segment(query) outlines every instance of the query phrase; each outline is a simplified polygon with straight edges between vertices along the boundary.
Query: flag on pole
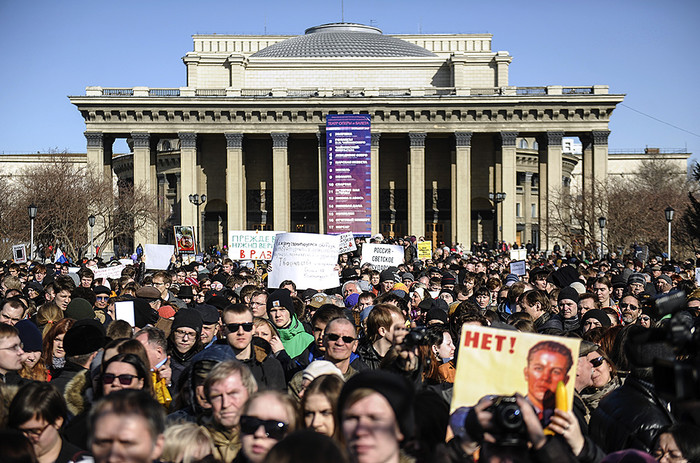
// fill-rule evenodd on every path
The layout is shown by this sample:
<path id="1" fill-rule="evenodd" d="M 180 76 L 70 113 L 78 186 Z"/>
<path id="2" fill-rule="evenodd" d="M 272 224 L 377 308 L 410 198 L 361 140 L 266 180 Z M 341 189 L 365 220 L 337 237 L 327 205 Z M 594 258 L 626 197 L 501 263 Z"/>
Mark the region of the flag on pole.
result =
<path id="1" fill-rule="evenodd" d="M 69 261 L 68 260 L 61 250 L 57 246 L 54 263 L 66 263 Z"/>

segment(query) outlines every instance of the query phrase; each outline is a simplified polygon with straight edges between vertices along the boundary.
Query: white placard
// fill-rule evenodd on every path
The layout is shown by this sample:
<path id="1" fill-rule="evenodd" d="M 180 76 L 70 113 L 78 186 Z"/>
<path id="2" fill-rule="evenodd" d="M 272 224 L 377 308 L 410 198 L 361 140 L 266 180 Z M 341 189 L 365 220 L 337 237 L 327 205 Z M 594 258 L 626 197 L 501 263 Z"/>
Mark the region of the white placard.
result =
<path id="1" fill-rule="evenodd" d="M 513 261 L 522 261 L 526 260 L 527 256 L 527 251 L 524 247 L 519 249 L 514 249 L 510 250 L 510 259 Z"/>
<path id="2" fill-rule="evenodd" d="M 275 237 L 280 232 L 272 231 L 229 231 L 229 258 L 233 260 L 271 260 L 274 247 Z"/>
<path id="3" fill-rule="evenodd" d="M 355 251 L 357 247 L 354 240 L 354 236 L 352 232 L 347 232 L 338 235 L 340 241 L 338 254 L 342 254 Z"/>
<path id="4" fill-rule="evenodd" d="M 121 277 L 122 271 L 125 267 L 124 265 L 120 265 L 116 266 L 109 266 L 104 268 L 88 267 L 93 271 L 95 279 L 106 278 L 117 279 Z"/>
<path id="5" fill-rule="evenodd" d="M 339 276 L 335 268 L 338 258 L 339 241 L 338 235 L 325 235 L 301 233 L 281 233 L 276 236 L 272 258 L 272 270 L 268 278 L 268 288 L 278 288 L 281 282 L 285 280 L 292 280 L 298 288 L 311 288 L 320 290 L 339 286 Z"/>
<path id="6" fill-rule="evenodd" d="M 146 269 L 165 270 L 169 267 L 171 257 L 174 255 L 174 245 L 146 244 L 143 246 L 144 250 Z"/>
<path id="7" fill-rule="evenodd" d="M 13 261 L 18 264 L 27 262 L 26 249 L 25 244 L 21 244 L 17 245 L 12 245 L 12 251 Z"/>
<path id="8" fill-rule="evenodd" d="M 526 275 L 526 263 L 523 259 L 519 261 L 511 262 L 510 265 L 510 273 L 520 276 L 522 276 Z"/>
<path id="9" fill-rule="evenodd" d="M 69 273 L 72 273 L 77 274 L 79 270 L 80 272 L 80 267 L 69 267 L 68 269 Z"/>
<path id="10" fill-rule="evenodd" d="M 399 245 L 377 244 L 367 243 L 362 246 L 362 255 L 361 264 L 370 263 L 375 270 L 382 271 L 390 267 L 396 267 L 404 262 L 404 248 Z"/>
<path id="11" fill-rule="evenodd" d="M 135 324 L 134 301 L 120 301 L 115 303 L 115 316 L 117 320 L 123 320 L 129 323 L 134 328 Z"/>
<path id="12" fill-rule="evenodd" d="M 700 267 L 696 268 L 695 269 L 695 279 L 696 285 L 700 285 Z"/>
<path id="13" fill-rule="evenodd" d="M 119 259 L 119 261 L 122 265 L 127 266 L 127 265 L 131 265 L 135 262 L 131 259 Z"/>

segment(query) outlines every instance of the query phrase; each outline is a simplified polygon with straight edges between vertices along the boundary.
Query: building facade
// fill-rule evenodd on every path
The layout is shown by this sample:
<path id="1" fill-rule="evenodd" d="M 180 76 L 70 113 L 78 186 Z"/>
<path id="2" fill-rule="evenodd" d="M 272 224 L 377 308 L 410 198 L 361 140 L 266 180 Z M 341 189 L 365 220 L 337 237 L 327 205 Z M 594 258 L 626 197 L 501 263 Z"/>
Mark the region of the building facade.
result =
<path id="1" fill-rule="evenodd" d="M 202 209 L 204 246 L 225 244 L 227 230 L 260 229 L 325 232 L 325 117 L 330 114 L 370 114 L 372 123 L 372 232 L 425 235 L 435 230 L 441 241 L 466 244 L 476 240 L 537 241 L 541 248 L 548 248 L 548 193 L 562 188 L 577 162 L 576 156 L 562 153 L 562 137 L 578 137 L 583 143 L 581 156 L 584 187 L 593 192 L 595 183 L 607 175 L 609 123 L 613 111 L 624 95 L 611 95 L 605 85 L 518 87 L 509 84 L 508 72 L 512 57 L 505 51 L 492 52 L 490 34 L 386 35 L 374 27 L 343 23 L 312 27 L 299 36 L 194 35 L 194 49 L 183 57 L 187 70 L 186 86 L 174 88 L 114 88 L 88 87 L 84 96 L 69 97 L 85 119 L 88 166 L 106 176 L 131 178 L 172 210 L 174 223 L 196 225 L 197 208 L 186 199 L 192 194 L 208 195 Z M 112 157 L 113 141 L 125 137 L 133 151 L 131 155 Z M 157 224 L 136 235 L 136 244 L 159 241 Z"/>

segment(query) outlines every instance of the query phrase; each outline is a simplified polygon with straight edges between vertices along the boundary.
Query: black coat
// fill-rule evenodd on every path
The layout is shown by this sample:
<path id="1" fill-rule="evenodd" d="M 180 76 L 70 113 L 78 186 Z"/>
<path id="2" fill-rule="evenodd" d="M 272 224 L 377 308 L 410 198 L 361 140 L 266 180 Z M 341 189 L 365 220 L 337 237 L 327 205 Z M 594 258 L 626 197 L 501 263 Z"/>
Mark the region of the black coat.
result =
<path id="1" fill-rule="evenodd" d="M 650 452 L 653 447 L 661 429 L 673 423 L 674 419 L 667 408 L 667 404 L 654 393 L 653 386 L 634 377 L 630 376 L 621 387 L 617 388 L 600 401 L 598 408 L 593 411 L 589 425 L 590 435 L 594 442 L 598 445 L 607 453 L 629 448 Z"/>

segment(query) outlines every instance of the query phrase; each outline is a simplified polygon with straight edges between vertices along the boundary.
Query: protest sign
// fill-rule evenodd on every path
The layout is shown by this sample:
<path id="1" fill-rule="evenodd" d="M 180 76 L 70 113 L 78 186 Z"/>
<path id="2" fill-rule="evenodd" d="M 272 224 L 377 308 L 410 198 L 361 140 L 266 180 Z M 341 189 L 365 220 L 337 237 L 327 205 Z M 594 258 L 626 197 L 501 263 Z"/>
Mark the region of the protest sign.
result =
<path id="1" fill-rule="evenodd" d="M 339 280 L 338 273 L 335 267 L 337 263 L 339 246 L 338 235 L 324 235 L 301 233 L 279 233 L 275 239 L 272 257 L 272 270 L 268 278 L 268 288 L 279 288 L 280 283 L 285 280 L 293 280 L 298 288 L 326 289 L 339 286 Z"/>
<path id="2" fill-rule="evenodd" d="M 119 262 L 123 265 L 125 266 L 134 264 L 134 261 L 131 259 L 119 259 Z"/>
<path id="3" fill-rule="evenodd" d="M 362 250 L 361 266 L 369 262 L 375 270 L 382 271 L 390 267 L 396 267 L 404 262 L 404 251 L 403 247 L 398 245 L 378 244 L 372 244 L 368 243 L 363 245 Z"/>
<path id="4" fill-rule="evenodd" d="M 229 231 L 229 257 L 233 260 L 270 260 L 273 252 L 275 237 L 279 232 L 273 231 Z"/>
<path id="5" fill-rule="evenodd" d="M 419 260 L 424 260 L 432 258 L 432 241 L 423 241 L 417 243 L 418 257 Z"/>
<path id="6" fill-rule="evenodd" d="M 510 265 L 510 273 L 520 276 L 522 276 L 526 274 L 526 265 L 525 261 L 517 261 L 515 262 L 511 262 Z"/>
<path id="7" fill-rule="evenodd" d="M 510 259 L 513 261 L 526 260 L 527 256 L 527 251 L 524 247 L 519 249 L 514 249 L 510 250 Z"/>
<path id="8" fill-rule="evenodd" d="M 338 235 L 340 241 L 338 254 L 342 254 L 355 251 L 357 248 L 354 239 L 353 232 L 348 232 L 344 233 Z"/>
<path id="9" fill-rule="evenodd" d="M 24 244 L 20 244 L 18 245 L 12 245 L 12 251 L 13 261 L 18 264 L 27 262 L 26 252 L 26 248 Z"/>
<path id="10" fill-rule="evenodd" d="M 170 260 L 174 253 L 174 245 L 144 244 L 144 250 L 146 269 L 166 270 L 170 264 Z"/>
<path id="11" fill-rule="evenodd" d="M 459 345 L 458 359 L 451 410 L 464 406 L 473 406 L 481 398 L 487 395 L 513 395 L 516 391 L 523 395 L 539 410 L 543 411 L 543 421 L 546 426 L 553 412 L 556 387 L 560 380 L 566 385 L 566 395 L 568 410 L 572 408 L 580 339 L 542 335 L 464 324 Z"/>
<path id="12" fill-rule="evenodd" d="M 193 226 L 174 226 L 174 232 L 176 245 L 176 249 L 178 254 L 195 254 L 195 234 Z"/>
<path id="13" fill-rule="evenodd" d="M 125 267 L 124 265 L 118 265 L 116 266 L 111 266 L 103 268 L 92 267 L 88 267 L 93 271 L 95 280 L 103 278 L 117 279 L 121 277 L 122 271 Z"/>
<path id="14" fill-rule="evenodd" d="M 134 301 L 120 301 L 115 303 L 115 316 L 117 320 L 122 320 L 126 321 L 133 327 L 135 326 L 135 322 Z"/>
<path id="15" fill-rule="evenodd" d="M 696 268 L 695 269 L 695 279 L 696 285 L 700 286 L 700 267 Z"/>

